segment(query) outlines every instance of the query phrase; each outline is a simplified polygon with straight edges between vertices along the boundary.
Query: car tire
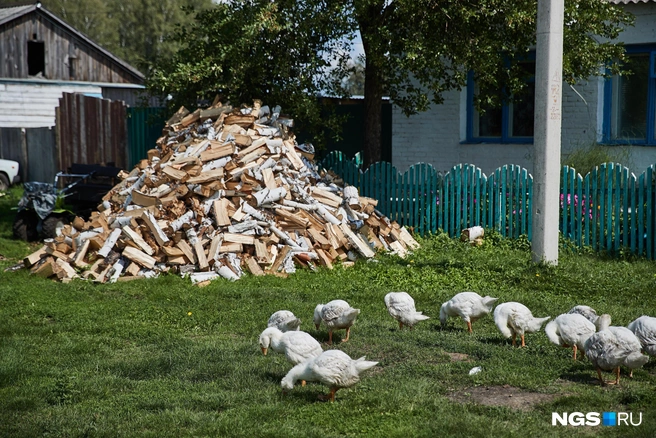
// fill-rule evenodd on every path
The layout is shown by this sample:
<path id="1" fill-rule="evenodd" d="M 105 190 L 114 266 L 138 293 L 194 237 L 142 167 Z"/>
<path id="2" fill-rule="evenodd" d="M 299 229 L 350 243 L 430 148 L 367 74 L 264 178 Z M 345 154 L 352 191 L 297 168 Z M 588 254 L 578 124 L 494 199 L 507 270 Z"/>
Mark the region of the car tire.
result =
<path id="1" fill-rule="evenodd" d="M 30 242 L 38 240 L 39 237 L 37 229 L 39 219 L 36 213 L 32 210 L 24 210 L 17 213 L 14 220 L 13 227 L 13 234 L 15 238 L 25 241 Z"/>
<path id="2" fill-rule="evenodd" d="M 8 178 L 4 173 L 0 173 L 0 191 L 4 191 L 8 189 L 10 186 L 10 182 Z"/>
<path id="3" fill-rule="evenodd" d="M 44 238 L 54 238 L 61 234 L 61 229 L 66 225 L 70 224 L 70 219 L 68 214 L 53 213 L 49 215 L 42 221 L 41 230 Z"/>

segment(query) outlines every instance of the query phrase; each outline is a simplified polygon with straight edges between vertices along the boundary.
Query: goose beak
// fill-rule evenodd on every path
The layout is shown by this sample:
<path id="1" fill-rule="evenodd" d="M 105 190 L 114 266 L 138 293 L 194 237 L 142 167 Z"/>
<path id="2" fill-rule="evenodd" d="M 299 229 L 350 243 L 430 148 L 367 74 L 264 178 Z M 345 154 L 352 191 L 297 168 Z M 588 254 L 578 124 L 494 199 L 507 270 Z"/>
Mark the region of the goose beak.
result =
<path id="1" fill-rule="evenodd" d="M 262 352 L 265 357 L 267 354 L 268 349 L 264 347 L 261 347 Z"/>

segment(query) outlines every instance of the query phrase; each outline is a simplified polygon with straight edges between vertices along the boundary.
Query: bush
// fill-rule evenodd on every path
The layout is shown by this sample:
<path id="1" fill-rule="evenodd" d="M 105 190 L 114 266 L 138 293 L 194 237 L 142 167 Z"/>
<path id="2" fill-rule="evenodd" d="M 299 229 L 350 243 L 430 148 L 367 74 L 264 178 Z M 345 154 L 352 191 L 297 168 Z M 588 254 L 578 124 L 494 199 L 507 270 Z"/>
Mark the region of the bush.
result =
<path id="1" fill-rule="evenodd" d="M 577 172 L 583 176 L 592 171 L 595 167 L 608 162 L 619 163 L 625 166 L 629 163 L 630 152 L 628 148 L 623 146 L 612 146 L 612 147 L 600 145 L 596 143 L 582 147 L 576 147 L 572 153 L 562 156 L 562 164 L 574 168 Z"/>

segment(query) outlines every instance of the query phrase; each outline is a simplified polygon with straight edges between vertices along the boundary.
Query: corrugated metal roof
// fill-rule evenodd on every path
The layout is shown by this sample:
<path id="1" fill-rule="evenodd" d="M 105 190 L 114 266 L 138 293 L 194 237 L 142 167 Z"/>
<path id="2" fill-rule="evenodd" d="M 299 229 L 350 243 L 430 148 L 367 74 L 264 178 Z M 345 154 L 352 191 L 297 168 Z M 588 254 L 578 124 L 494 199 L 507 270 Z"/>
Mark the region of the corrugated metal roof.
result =
<path id="1" fill-rule="evenodd" d="M 0 26 L 26 14 L 35 12 L 43 14 L 45 18 L 49 19 L 78 37 L 103 54 L 108 57 L 142 81 L 145 79 L 144 75 L 138 70 L 126 62 L 116 56 L 64 21 L 43 7 L 39 1 L 32 5 L 8 7 L 0 7 Z"/>

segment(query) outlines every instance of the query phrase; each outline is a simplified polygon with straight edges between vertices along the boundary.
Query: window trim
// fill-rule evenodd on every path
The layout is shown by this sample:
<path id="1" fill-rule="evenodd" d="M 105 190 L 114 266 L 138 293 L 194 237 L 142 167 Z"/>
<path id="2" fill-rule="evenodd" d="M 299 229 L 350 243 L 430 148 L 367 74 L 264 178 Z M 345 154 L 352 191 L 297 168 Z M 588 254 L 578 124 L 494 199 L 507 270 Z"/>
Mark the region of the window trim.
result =
<path id="1" fill-rule="evenodd" d="M 478 143 L 515 144 L 534 144 L 534 136 L 526 137 L 512 137 L 509 132 L 510 124 L 510 109 L 511 103 L 504 103 L 501 108 L 502 112 L 502 116 L 501 137 L 474 137 L 474 122 L 475 118 L 474 95 L 475 84 L 473 71 L 468 72 L 467 82 L 466 133 L 466 139 L 463 143 L 477 144 Z M 535 62 L 535 52 L 532 50 L 525 60 Z"/>
<path id="2" fill-rule="evenodd" d="M 649 54 L 650 63 L 648 88 L 646 137 L 645 140 L 613 139 L 611 137 L 612 123 L 613 79 L 612 75 L 604 81 L 603 113 L 602 130 L 602 143 L 608 145 L 617 145 L 648 146 L 646 147 L 656 146 L 656 44 L 638 44 L 636 45 L 626 45 L 625 50 L 626 54 Z"/>

